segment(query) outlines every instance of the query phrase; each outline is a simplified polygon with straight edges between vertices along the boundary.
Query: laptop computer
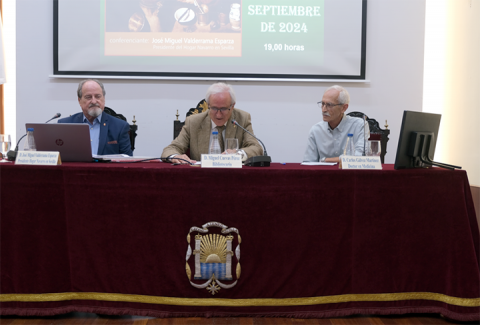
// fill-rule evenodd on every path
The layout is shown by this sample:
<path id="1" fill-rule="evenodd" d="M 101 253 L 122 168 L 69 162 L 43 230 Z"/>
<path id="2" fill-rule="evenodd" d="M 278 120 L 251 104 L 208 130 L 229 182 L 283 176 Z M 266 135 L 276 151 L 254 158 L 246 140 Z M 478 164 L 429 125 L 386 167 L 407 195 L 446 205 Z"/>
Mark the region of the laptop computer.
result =
<path id="1" fill-rule="evenodd" d="M 86 124 L 64 123 L 54 123 L 50 124 L 42 123 L 26 123 L 26 129 L 34 127 L 34 137 L 37 151 L 59 151 L 62 162 L 92 162 L 92 154 L 90 140 L 89 126 Z"/>

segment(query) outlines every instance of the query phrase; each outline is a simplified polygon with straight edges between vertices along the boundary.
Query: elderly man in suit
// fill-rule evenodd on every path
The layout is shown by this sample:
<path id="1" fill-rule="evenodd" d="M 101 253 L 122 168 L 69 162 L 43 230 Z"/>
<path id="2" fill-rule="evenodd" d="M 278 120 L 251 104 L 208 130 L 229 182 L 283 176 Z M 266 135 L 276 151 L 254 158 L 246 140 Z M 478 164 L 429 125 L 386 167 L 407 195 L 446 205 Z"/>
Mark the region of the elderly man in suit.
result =
<path id="1" fill-rule="evenodd" d="M 186 119 L 185 124 L 177 138 L 168 146 L 163 150 L 162 157 L 168 157 L 171 162 L 176 163 L 194 163 L 201 158 L 201 154 L 207 154 L 209 150 L 210 140 L 212 136 L 212 131 L 217 130 L 224 140 L 228 138 L 238 138 L 239 148 L 239 152 L 242 156 L 242 161 L 250 157 L 264 154 L 263 150 L 256 139 L 241 129 L 232 124 L 232 120 L 236 120 L 239 124 L 253 134 L 250 114 L 244 111 L 234 108 L 236 101 L 234 90 L 230 85 L 223 83 L 215 83 L 208 88 L 205 99 L 209 108 L 206 112 L 190 116 Z M 190 157 L 185 154 L 190 149 Z"/>
<path id="2" fill-rule="evenodd" d="M 82 112 L 63 119 L 59 119 L 58 123 L 88 123 L 90 131 L 92 155 L 124 154 L 132 156 L 130 140 L 128 132 L 130 127 L 127 122 L 104 113 L 105 101 L 105 90 L 103 85 L 100 81 L 93 79 L 87 79 L 80 82 L 77 91 L 78 101 L 81 107 Z"/>

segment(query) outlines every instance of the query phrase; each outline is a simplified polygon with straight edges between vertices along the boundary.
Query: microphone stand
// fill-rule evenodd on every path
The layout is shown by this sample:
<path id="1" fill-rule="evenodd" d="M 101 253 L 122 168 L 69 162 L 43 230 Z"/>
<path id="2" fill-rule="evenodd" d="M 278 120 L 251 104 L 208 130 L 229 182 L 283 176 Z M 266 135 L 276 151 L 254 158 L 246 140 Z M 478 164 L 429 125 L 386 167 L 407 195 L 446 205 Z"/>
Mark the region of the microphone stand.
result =
<path id="1" fill-rule="evenodd" d="M 264 155 L 262 156 L 257 156 L 251 157 L 246 160 L 244 164 L 247 166 L 260 167 L 269 167 L 271 162 L 271 158 L 272 157 L 268 156 L 266 148 L 262 141 L 246 129 L 239 124 L 236 120 L 232 120 L 232 124 L 239 126 L 242 130 L 246 132 L 257 140 L 259 141 L 262 146 L 264 151 Z"/>
<path id="2" fill-rule="evenodd" d="M 19 139 L 16 145 L 15 150 L 11 150 L 7 152 L 7 160 L 11 161 L 15 161 L 16 159 L 17 154 L 20 141 L 28 134 L 25 134 Z M 46 122 L 44 123 L 47 123 L 54 119 L 61 117 L 61 113 L 57 113 L 57 114 Z"/>
<path id="3" fill-rule="evenodd" d="M 366 153 L 366 140 L 367 142 L 366 135 L 366 116 L 364 113 L 363 117 L 364 121 L 364 147 L 363 156 L 364 156 L 368 155 Z"/>

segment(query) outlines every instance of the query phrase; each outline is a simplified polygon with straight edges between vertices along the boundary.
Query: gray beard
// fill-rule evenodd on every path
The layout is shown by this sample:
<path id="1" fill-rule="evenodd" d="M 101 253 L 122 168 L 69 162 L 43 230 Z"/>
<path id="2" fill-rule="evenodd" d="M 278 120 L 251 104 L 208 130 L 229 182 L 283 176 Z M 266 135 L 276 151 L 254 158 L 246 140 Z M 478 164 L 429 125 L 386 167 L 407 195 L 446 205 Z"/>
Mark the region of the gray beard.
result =
<path id="1" fill-rule="evenodd" d="M 99 107 L 94 107 L 94 108 L 89 110 L 88 113 L 91 117 L 95 117 L 94 118 L 99 116 L 102 112 L 101 108 Z"/>

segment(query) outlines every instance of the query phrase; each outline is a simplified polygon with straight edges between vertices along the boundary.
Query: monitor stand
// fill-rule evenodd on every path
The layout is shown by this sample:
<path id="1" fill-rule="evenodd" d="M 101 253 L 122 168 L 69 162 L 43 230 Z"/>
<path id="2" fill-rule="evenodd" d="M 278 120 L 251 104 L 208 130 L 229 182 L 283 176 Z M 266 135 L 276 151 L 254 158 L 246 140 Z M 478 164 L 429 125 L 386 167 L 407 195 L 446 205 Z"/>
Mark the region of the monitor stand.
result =
<path id="1" fill-rule="evenodd" d="M 452 170 L 456 169 L 460 169 L 463 167 L 441 163 L 433 161 L 430 157 L 430 144 L 433 142 L 434 136 L 433 132 L 412 132 L 410 139 L 408 154 L 414 161 L 414 166 L 425 168 L 429 167 L 433 165 L 435 166 Z M 419 160 L 422 164 L 416 164 Z"/>

